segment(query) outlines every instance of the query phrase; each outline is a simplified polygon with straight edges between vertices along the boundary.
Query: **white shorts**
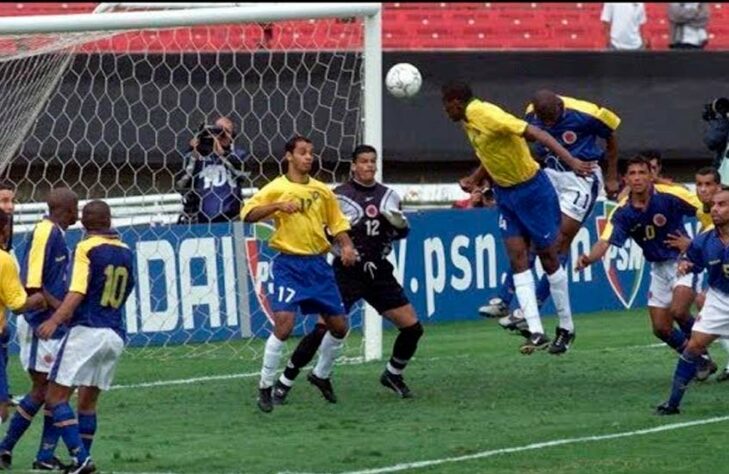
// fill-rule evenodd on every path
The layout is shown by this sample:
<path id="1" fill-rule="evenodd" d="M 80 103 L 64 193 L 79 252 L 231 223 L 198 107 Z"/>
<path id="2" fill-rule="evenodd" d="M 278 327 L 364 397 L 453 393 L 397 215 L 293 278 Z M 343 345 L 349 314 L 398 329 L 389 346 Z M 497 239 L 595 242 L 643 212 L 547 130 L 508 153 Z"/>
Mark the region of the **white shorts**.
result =
<path id="1" fill-rule="evenodd" d="M 599 195 L 601 190 L 604 186 L 602 173 L 599 167 L 594 174 L 588 177 L 580 177 L 570 171 L 559 171 L 546 167 L 545 171 L 553 185 L 559 197 L 560 209 L 563 214 L 579 222 L 584 222 L 591 212 Z"/>
<path id="2" fill-rule="evenodd" d="M 73 326 L 62 341 L 55 364 L 49 376 L 50 380 L 67 387 L 86 386 L 97 387 L 102 390 L 108 390 L 111 385 L 114 374 L 122 352 L 124 348 L 124 342 L 118 334 L 109 328 L 94 328 L 82 326 Z"/>
<path id="3" fill-rule="evenodd" d="M 648 296 L 648 306 L 659 308 L 670 308 L 673 297 L 673 291 L 675 287 L 680 286 L 688 287 L 696 291 L 700 289 L 703 278 L 703 274 L 699 274 L 689 273 L 681 277 L 677 276 L 677 261 L 672 260 L 668 261 L 651 263 L 651 278 Z"/>
<path id="4" fill-rule="evenodd" d="M 729 295 L 720 292 L 711 288 L 707 291 L 705 303 L 697 317 L 693 326 L 693 331 L 713 335 L 724 337 L 729 337 Z"/>
<path id="5" fill-rule="evenodd" d="M 33 371 L 47 374 L 51 371 L 57 355 L 62 339 L 55 339 L 43 340 L 38 338 L 32 328 L 25 322 L 24 318 L 18 318 L 18 337 L 20 349 L 20 359 L 22 367 L 27 371 Z"/>

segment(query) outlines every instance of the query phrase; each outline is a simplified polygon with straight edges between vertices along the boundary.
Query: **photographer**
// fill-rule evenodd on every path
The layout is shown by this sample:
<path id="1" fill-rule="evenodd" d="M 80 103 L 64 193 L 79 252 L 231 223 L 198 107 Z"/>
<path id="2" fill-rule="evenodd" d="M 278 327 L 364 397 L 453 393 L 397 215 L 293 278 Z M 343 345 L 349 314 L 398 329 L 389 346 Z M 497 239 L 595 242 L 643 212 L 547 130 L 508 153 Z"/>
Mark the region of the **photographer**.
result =
<path id="1" fill-rule="evenodd" d="M 722 97 L 714 100 L 710 103 L 704 105 L 705 109 L 702 118 L 710 125 L 704 134 L 703 140 L 708 149 L 716 153 L 713 164 L 713 166 L 721 171 L 722 167 L 722 162 L 727 154 L 727 150 L 729 143 L 729 99 Z M 727 177 L 722 175 L 722 183 Z"/>
<path id="2" fill-rule="evenodd" d="M 248 177 L 242 166 L 249 155 L 247 151 L 233 147 L 233 140 L 236 135 L 234 124 L 226 117 L 220 117 L 211 125 L 202 125 L 195 136 L 190 142 L 190 149 L 186 155 L 182 176 L 176 181 L 176 190 L 183 195 L 183 211 L 178 223 L 201 223 L 228 222 L 238 218 L 242 199 L 241 192 L 242 183 Z"/>

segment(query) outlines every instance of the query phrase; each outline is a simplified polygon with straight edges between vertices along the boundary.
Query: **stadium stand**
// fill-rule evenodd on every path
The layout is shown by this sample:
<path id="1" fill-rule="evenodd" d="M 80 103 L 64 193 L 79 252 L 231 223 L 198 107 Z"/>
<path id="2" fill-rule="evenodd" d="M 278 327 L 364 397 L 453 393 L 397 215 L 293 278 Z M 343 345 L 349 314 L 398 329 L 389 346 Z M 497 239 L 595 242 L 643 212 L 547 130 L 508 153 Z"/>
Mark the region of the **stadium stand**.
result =
<path id="1" fill-rule="evenodd" d="M 601 3 L 476 3 L 454 2 L 422 3 L 386 3 L 383 15 L 383 47 L 387 50 L 520 49 L 582 50 L 603 49 L 604 41 L 600 19 Z M 172 45 L 180 50 L 195 49 L 218 50 L 224 43 L 227 49 L 238 44 L 241 49 L 257 47 L 261 40 L 261 28 L 254 25 L 221 31 L 216 38 L 194 32 L 186 35 L 174 34 L 153 36 L 136 45 L 141 50 L 169 50 Z M 314 27 L 306 22 L 289 23 L 285 28 L 276 27 L 270 49 L 308 49 L 314 45 L 327 47 L 325 39 L 348 34 L 337 21 L 332 21 L 327 29 L 321 29 L 322 39 L 304 33 Z M 62 14 L 91 12 L 97 3 L 54 3 L 0 3 L 0 16 L 39 14 Z M 720 50 L 729 48 L 729 4 L 711 2 L 710 39 L 707 49 Z M 667 4 L 646 3 L 648 19 L 647 31 L 655 50 L 668 49 L 668 35 Z M 123 49 L 128 52 L 130 45 L 121 34 L 107 43 L 110 51 Z"/>

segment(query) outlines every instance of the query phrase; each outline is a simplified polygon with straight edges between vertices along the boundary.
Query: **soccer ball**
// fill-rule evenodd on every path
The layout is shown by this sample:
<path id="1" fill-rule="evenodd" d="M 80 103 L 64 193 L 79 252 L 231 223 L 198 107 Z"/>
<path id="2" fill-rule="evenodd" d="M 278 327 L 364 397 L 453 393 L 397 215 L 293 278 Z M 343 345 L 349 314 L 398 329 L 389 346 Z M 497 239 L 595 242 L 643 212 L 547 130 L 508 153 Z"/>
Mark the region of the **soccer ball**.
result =
<path id="1" fill-rule="evenodd" d="M 414 65 L 407 63 L 400 63 L 391 67 L 386 76 L 385 83 L 388 91 L 396 98 L 407 98 L 412 97 L 417 94 L 421 87 L 422 83 L 422 77 L 420 72 Z"/>

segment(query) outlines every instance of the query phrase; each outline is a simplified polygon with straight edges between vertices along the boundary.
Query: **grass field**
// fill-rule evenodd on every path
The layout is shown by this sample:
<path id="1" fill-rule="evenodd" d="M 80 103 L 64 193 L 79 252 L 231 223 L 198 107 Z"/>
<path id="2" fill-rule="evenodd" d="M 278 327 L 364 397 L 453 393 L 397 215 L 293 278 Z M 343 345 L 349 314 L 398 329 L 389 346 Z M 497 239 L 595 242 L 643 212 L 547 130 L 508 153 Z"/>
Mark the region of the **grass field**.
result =
<path id="1" fill-rule="evenodd" d="M 116 377 L 118 388 L 103 395 L 93 456 L 102 472 L 261 472 L 395 472 L 395 465 L 426 461 L 419 466 L 400 466 L 406 471 L 430 473 L 584 473 L 729 472 L 725 451 L 729 420 L 729 385 L 710 381 L 690 387 L 680 416 L 662 418 L 652 415 L 652 408 L 667 396 L 676 357 L 667 347 L 656 347 L 644 310 L 577 317 L 578 337 L 572 352 L 558 358 L 545 352 L 523 357 L 517 349 L 521 339 L 503 332 L 493 320 L 427 326 L 419 351 L 405 375 L 417 398 L 402 401 L 378 384 L 382 362 L 338 366 L 333 379 L 341 402 L 331 406 L 301 377 L 287 404 L 266 415 L 258 411 L 255 402 L 259 360 L 206 355 L 186 359 L 189 348 L 172 348 L 166 357 L 125 355 Z M 30 465 L 39 439 L 40 423 L 34 424 L 14 452 L 15 472 Z M 237 375 L 233 377 L 142 387 L 134 384 L 206 376 Z M 15 394 L 26 385 L 15 358 L 11 363 L 11 383 Z M 385 332 L 385 351 L 388 355 L 395 333 Z M 713 351 L 720 365 L 727 359 L 718 347 Z M 551 334 L 555 321 L 551 317 L 545 322 Z M 565 444 L 547 445 L 535 444 L 559 440 Z M 635 433 L 663 426 L 666 430 Z M 599 438 L 614 434 L 622 434 L 614 439 Z M 694 421 L 698 423 L 691 426 L 676 425 Z"/>

